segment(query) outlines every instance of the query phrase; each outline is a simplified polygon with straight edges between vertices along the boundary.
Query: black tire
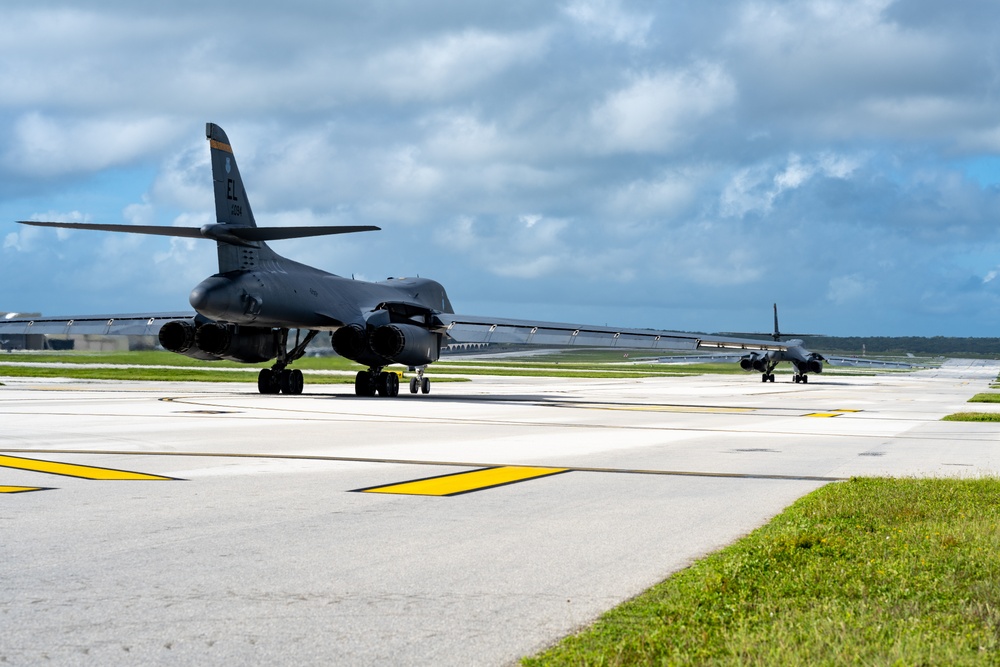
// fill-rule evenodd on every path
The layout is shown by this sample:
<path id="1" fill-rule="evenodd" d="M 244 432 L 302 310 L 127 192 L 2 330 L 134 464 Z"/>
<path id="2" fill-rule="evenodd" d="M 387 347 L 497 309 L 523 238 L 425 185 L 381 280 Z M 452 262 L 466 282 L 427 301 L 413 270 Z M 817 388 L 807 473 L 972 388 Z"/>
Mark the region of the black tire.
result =
<path id="1" fill-rule="evenodd" d="M 399 390 L 399 379 L 398 374 L 384 371 L 378 375 L 377 387 L 377 391 L 380 396 L 385 397 L 393 397 L 398 396 Z"/>
<path id="2" fill-rule="evenodd" d="M 418 383 L 418 378 L 415 377 L 410 379 L 409 386 L 409 390 L 411 394 L 417 394 L 419 390 L 418 386 L 419 382 Z"/>
<path id="3" fill-rule="evenodd" d="M 257 381 L 259 394 L 272 394 L 271 387 L 273 380 L 273 370 L 265 368 L 260 370 Z"/>
<path id="4" fill-rule="evenodd" d="M 372 397 L 375 393 L 372 378 L 372 374 L 367 371 L 359 371 L 356 376 L 355 385 L 355 392 L 357 396 Z"/>
<path id="5" fill-rule="evenodd" d="M 280 374 L 272 369 L 262 369 L 258 376 L 258 391 L 263 394 L 267 394 L 274 395 L 279 393 L 281 388 L 281 383 Z"/>
<path id="6" fill-rule="evenodd" d="M 301 370 L 295 369 L 290 372 L 289 379 L 289 393 L 293 395 L 301 395 L 304 388 L 304 378 Z"/>
<path id="7" fill-rule="evenodd" d="M 423 377 L 421 383 L 421 390 L 423 394 L 430 394 L 430 381 L 428 377 Z"/>

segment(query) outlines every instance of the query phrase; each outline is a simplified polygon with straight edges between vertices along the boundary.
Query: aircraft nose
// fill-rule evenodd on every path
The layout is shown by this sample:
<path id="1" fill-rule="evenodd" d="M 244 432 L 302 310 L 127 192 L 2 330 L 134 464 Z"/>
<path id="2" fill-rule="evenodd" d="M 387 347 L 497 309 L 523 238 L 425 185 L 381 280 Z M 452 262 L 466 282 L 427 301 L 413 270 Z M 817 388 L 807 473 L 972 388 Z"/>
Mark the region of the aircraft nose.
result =
<path id="1" fill-rule="evenodd" d="M 211 319 L 224 319 L 230 309 L 230 286 L 227 280 L 216 277 L 212 277 L 201 282 L 190 292 L 189 301 L 192 307 L 199 313 Z"/>

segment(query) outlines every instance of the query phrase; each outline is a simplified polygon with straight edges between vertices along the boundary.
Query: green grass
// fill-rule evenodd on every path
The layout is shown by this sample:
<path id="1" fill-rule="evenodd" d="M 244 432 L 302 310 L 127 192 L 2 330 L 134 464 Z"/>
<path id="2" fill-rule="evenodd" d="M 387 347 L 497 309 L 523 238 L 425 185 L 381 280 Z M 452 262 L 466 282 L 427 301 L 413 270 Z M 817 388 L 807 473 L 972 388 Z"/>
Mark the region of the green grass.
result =
<path id="1" fill-rule="evenodd" d="M 869 478 L 828 485 L 800 500 L 768 524 L 732 546 L 702 560 L 607 614 L 592 626 L 536 657 L 524 659 L 524 665 L 801 665 L 834 664 L 898 665 L 963 665 L 1000 664 L 1000 480 L 902 480 Z"/>
<path id="2" fill-rule="evenodd" d="M 19 366 L 0 366 L 0 375 L 8 377 L 28 377 L 150 381 L 239 382 L 256 383 L 258 370 L 239 371 L 218 371 L 197 369 L 131 368 L 58 368 Z M 304 373 L 307 384 L 354 384 L 354 376 L 323 375 Z"/>
<path id="3" fill-rule="evenodd" d="M 943 417 L 941 421 L 986 422 L 1000 422 L 1000 413 L 968 412 L 961 412 Z"/>
<path id="4" fill-rule="evenodd" d="M 153 381 L 240 382 L 256 383 L 259 369 L 271 366 L 271 362 L 252 364 L 224 361 L 203 361 L 164 351 L 138 352 L 38 354 L 0 355 L 0 370 L 0 376 L 54 378 Z M 302 369 L 307 384 L 354 384 L 354 375 L 310 374 L 309 370 L 355 372 L 362 369 L 360 365 L 340 357 L 307 357 L 296 361 L 293 367 Z M 28 365 L 32 363 L 60 363 L 69 365 L 62 367 L 40 367 Z M 434 377 L 435 382 L 459 382 L 465 379 Z M 82 367 L 87 364 L 111 364 L 108 368 Z"/>
<path id="5" fill-rule="evenodd" d="M 1000 393 L 979 393 L 970 398 L 968 402 L 977 403 L 1000 403 Z"/>
<path id="6" fill-rule="evenodd" d="M 90 364 L 100 363 L 111 364 L 180 366 L 205 369 L 223 368 L 258 369 L 272 366 L 272 362 L 250 364 L 228 361 L 204 361 L 165 351 L 132 351 L 103 353 L 74 352 L 54 354 L 14 354 L 0 355 L 0 362 Z M 304 357 L 295 362 L 295 366 L 302 369 L 325 370 L 358 370 L 359 365 L 341 357 L 330 356 L 328 357 Z"/>

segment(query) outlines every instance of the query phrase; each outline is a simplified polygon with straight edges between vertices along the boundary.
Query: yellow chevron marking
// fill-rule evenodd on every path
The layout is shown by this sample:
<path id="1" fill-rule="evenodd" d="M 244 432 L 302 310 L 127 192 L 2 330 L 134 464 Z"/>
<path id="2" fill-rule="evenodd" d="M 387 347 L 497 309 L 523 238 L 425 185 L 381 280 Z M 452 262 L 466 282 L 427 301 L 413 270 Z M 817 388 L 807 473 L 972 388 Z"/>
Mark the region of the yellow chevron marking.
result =
<path id="1" fill-rule="evenodd" d="M 505 466 L 421 479 L 407 482 L 356 490 L 362 492 L 392 494 L 436 496 L 451 496 L 495 487 L 566 472 L 565 468 L 526 467 L 518 466 Z"/>
<path id="2" fill-rule="evenodd" d="M 821 412 L 805 414 L 806 417 L 829 418 L 836 417 L 845 414 L 862 412 L 861 410 L 847 409 L 839 409 L 826 412 Z"/>
<path id="3" fill-rule="evenodd" d="M 4 455 L 0 455 L 0 467 L 10 468 L 94 480 L 172 480 L 173 478 L 156 475 L 81 465 L 17 457 Z"/>

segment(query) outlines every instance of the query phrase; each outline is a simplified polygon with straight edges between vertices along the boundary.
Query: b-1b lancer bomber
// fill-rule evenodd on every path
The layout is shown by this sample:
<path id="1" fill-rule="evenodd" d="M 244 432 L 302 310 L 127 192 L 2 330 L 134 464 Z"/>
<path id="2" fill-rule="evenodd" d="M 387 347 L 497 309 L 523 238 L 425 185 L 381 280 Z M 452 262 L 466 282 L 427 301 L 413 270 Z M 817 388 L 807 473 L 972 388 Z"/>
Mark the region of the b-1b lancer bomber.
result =
<path id="1" fill-rule="evenodd" d="M 217 243 L 218 271 L 191 289 L 189 300 L 194 312 L 24 318 L 0 321 L 0 334 L 64 334 L 157 335 L 164 349 L 198 359 L 259 363 L 274 360 L 272 367 L 260 370 L 257 383 L 260 394 L 302 394 L 304 382 L 301 370 L 290 368 L 320 332 L 328 332 L 334 352 L 367 367 L 356 374 L 355 391 L 358 396 L 398 396 L 400 375 L 384 370 L 393 363 L 407 366 L 417 374 L 409 382 L 410 393 L 430 393 L 430 383 L 423 371 L 439 358 L 442 346 L 451 343 L 510 343 L 556 347 L 593 347 L 660 350 L 733 349 L 763 352 L 788 350 L 788 345 L 778 342 L 661 331 L 528 321 L 456 314 L 442 284 L 426 278 L 391 278 L 385 281 L 369 282 L 342 277 L 284 258 L 268 247 L 268 241 L 379 230 L 373 226 L 257 227 L 229 138 L 220 126 L 210 123 L 205 127 L 210 149 L 217 222 L 197 228 L 57 222 L 20 221 L 26 225 L 210 239 Z"/>

